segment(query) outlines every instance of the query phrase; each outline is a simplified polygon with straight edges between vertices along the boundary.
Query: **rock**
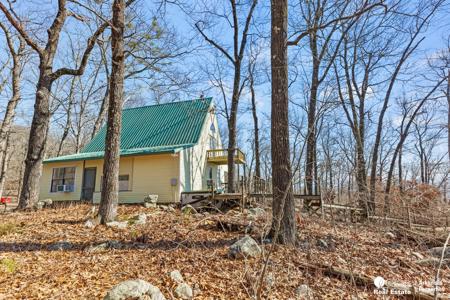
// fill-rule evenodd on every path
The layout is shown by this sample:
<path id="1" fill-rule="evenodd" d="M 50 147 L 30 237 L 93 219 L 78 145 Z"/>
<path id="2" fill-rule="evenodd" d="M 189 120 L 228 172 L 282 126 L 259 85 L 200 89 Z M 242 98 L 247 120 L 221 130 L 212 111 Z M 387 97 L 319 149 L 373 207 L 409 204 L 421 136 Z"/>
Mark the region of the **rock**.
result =
<path id="1" fill-rule="evenodd" d="M 117 221 L 114 221 L 106 223 L 106 226 L 120 229 L 124 229 L 127 228 L 128 224 L 128 222 L 126 221 L 121 222 Z"/>
<path id="2" fill-rule="evenodd" d="M 229 252 L 230 256 L 235 258 L 240 257 L 257 257 L 261 254 L 262 250 L 261 249 L 255 240 L 249 236 L 245 236 L 230 246 Z"/>
<path id="3" fill-rule="evenodd" d="M 195 213 L 196 214 L 198 213 L 194 207 L 188 204 L 184 206 L 181 209 L 182 213 L 185 214 L 191 214 Z"/>
<path id="4" fill-rule="evenodd" d="M 163 211 L 170 212 L 174 212 L 175 210 L 173 206 L 169 205 L 159 205 L 159 208 L 163 210 Z"/>
<path id="5" fill-rule="evenodd" d="M 147 208 L 155 208 L 157 207 L 156 203 L 144 202 L 144 207 Z"/>
<path id="6" fill-rule="evenodd" d="M 175 270 L 170 273 L 170 275 L 171 279 L 176 282 L 179 283 L 179 284 L 184 282 L 183 276 L 182 275 L 179 270 Z"/>
<path id="7" fill-rule="evenodd" d="M 385 233 L 385 237 L 392 239 L 396 239 L 396 235 L 393 233 L 388 231 L 388 232 Z"/>
<path id="8" fill-rule="evenodd" d="M 203 292 L 201 290 L 199 284 L 195 283 L 193 286 L 193 295 L 197 297 L 198 296 Z"/>
<path id="9" fill-rule="evenodd" d="M 130 219 L 129 223 L 131 224 L 140 225 L 146 224 L 147 219 L 147 215 L 143 213 L 140 213 L 140 214 L 136 216 L 131 219 Z"/>
<path id="10" fill-rule="evenodd" d="M 128 280 L 120 283 L 109 290 L 107 294 L 104 298 L 104 300 L 117 300 L 136 299 L 145 300 L 143 299 L 156 300 L 165 300 L 164 296 L 159 289 L 148 282 L 140 279 L 134 280 Z"/>
<path id="11" fill-rule="evenodd" d="M 34 208 L 37 210 L 40 210 L 44 208 L 45 204 L 44 202 L 40 201 L 38 201 L 38 202 L 34 204 Z"/>
<path id="12" fill-rule="evenodd" d="M 99 244 L 90 246 L 84 250 L 87 251 L 85 252 L 91 253 L 100 252 L 109 249 L 118 249 L 122 248 L 122 244 L 120 242 L 113 240 Z"/>
<path id="13" fill-rule="evenodd" d="M 418 252 L 412 252 L 411 254 L 417 258 L 417 259 L 422 260 L 424 259 L 424 256 Z"/>
<path id="14" fill-rule="evenodd" d="M 189 285 L 185 283 L 180 283 L 175 290 L 175 295 L 180 298 L 183 299 L 192 299 L 193 297 L 193 291 L 190 285 Z"/>
<path id="15" fill-rule="evenodd" d="M 73 248 L 73 244 L 67 241 L 59 241 L 50 245 L 49 245 L 48 249 L 52 251 L 62 251 L 69 250 Z"/>
<path id="16" fill-rule="evenodd" d="M 313 292 L 309 286 L 305 284 L 301 284 L 296 290 L 296 295 L 298 299 L 313 299 Z"/>
<path id="17" fill-rule="evenodd" d="M 43 202 L 45 207 L 51 206 L 53 204 L 53 200 L 49 198 L 47 199 L 42 200 L 39 202 Z"/>
<path id="18" fill-rule="evenodd" d="M 318 239 L 316 242 L 316 246 L 322 250 L 329 251 L 334 251 L 336 247 L 336 244 L 331 235 L 327 235 L 324 239 Z"/>
<path id="19" fill-rule="evenodd" d="M 95 227 L 96 226 L 93 221 L 93 220 L 90 219 L 88 220 L 84 223 L 84 227 L 89 228 L 90 228 L 90 229 Z"/>
<path id="20" fill-rule="evenodd" d="M 151 203 L 152 203 L 156 204 L 158 200 L 158 195 L 154 195 L 150 194 L 148 195 L 144 198 L 144 202 Z"/>
<path id="21" fill-rule="evenodd" d="M 441 257 L 443 249 L 445 248 L 441 247 L 435 247 L 430 249 L 429 248 L 429 253 L 433 256 L 439 258 Z M 444 258 L 450 258 L 450 247 L 447 247 L 445 250 L 444 254 Z"/>
<path id="22" fill-rule="evenodd" d="M 101 217 L 99 216 L 95 216 L 93 217 L 88 219 L 84 224 L 85 227 L 88 228 L 93 228 L 98 225 L 100 224 Z"/>

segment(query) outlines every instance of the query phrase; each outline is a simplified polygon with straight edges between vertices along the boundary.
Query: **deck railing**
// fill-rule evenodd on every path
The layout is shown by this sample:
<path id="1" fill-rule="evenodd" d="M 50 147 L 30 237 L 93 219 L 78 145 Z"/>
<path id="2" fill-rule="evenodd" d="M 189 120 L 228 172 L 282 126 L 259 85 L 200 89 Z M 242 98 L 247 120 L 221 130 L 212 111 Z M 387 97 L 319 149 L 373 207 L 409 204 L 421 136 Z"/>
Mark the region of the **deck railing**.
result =
<path id="1" fill-rule="evenodd" d="M 225 163 L 227 162 L 229 149 L 215 149 L 211 150 L 207 150 L 207 161 L 210 162 L 221 163 Z M 234 159 L 235 163 L 245 163 L 245 154 L 239 149 L 234 149 Z"/>

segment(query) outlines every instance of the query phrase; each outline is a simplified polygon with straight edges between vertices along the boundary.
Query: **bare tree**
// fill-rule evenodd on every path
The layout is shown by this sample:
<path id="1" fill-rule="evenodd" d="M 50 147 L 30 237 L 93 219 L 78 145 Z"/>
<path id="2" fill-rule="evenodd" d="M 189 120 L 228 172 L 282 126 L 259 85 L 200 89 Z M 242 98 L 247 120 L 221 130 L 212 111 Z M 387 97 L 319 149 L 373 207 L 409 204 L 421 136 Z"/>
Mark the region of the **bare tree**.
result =
<path id="1" fill-rule="evenodd" d="M 125 13 L 126 4 L 124 0 L 114 0 L 112 8 L 113 12 L 112 23 L 111 47 L 112 55 L 112 64 L 110 82 L 110 88 L 105 146 L 101 200 L 99 210 L 99 214 L 101 218 L 101 223 L 104 224 L 115 219 L 117 211 L 119 184 L 120 137 L 121 131 L 122 112 L 124 75 L 125 64 L 124 45 Z"/>
<path id="2" fill-rule="evenodd" d="M 410 58 L 412 54 L 418 47 L 425 38 L 420 35 L 426 27 L 430 20 L 435 14 L 438 9 L 443 5 L 444 1 L 440 0 L 440 1 L 431 2 L 424 8 L 420 7 L 413 18 L 409 39 L 401 52 L 401 54 L 394 66 L 393 72 L 389 79 L 387 88 L 384 95 L 383 105 L 377 119 L 377 128 L 375 136 L 374 147 L 371 160 L 370 185 L 369 188 L 370 193 L 369 204 L 372 211 L 374 210 L 375 197 L 376 191 L 377 171 L 377 167 L 379 155 L 379 151 L 383 129 L 384 123 L 384 118 L 389 105 L 392 94 L 392 92 L 404 65 L 406 61 Z"/>
<path id="3" fill-rule="evenodd" d="M 53 71 L 55 57 L 58 47 L 61 31 L 68 17 L 74 15 L 68 10 L 66 0 L 58 0 L 58 6 L 57 13 L 51 25 L 47 30 L 48 38 L 43 48 L 36 40 L 32 39 L 26 30 L 24 24 L 13 10 L 11 6 L 8 8 L 0 1 L 0 9 L 11 24 L 17 31 L 31 48 L 38 54 L 39 60 L 39 76 L 36 88 L 35 107 L 30 132 L 27 155 L 25 162 L 24 176 L 19 201 L 18 209 L 25 209 L 37 201 L 39 185 L 49 126 L 50 114 L 49 108 L 51 91 L 53 83 L 62 76 L 67 75 L 77 76 L 82 75 L 86 67 L 91 52 L 99 35 L 108 27 L 109 23 L 105 22 L 99 27 L 88 40 L 78 68 L 74 69 L 63 67 Z"/>
<path id="4" fill-rule="evenodd" d="M 24 64 L 25 52 L 25 41 L 19 36 L 17 39 L 19 44 L 16 50 L 15 42 L 8 28 L 0 21 L 0 27 L 4 33 L 10 56 L 12 57 L 12 65 L 10 74 L 12 89 L 12 94 L 7 104 L 6 110 L 0 128 L 0 197 L 1 197 L 5 180 L 8 158 L 8 147 L 10 135 L 14 119 L 16 108 L 21 98 L 21 76 Z"/>
<path id="5" fill-rule="evenodd" d="M 389 194 L 391 189 L 392 183 L 392 178 L 394 173 L 395 163 L 400 151 L 402 148 L 405 141 L 409 134 L 409 130 L 415 119 L 427 101 L 433 96 L 436 91 L 446 80 L 446 77 L 437 82 L 435 86 L 431 88 L 431 90 L 410 109 L 411 113 L 407 112 L 402 121 L 402 128 L 404 124 L 398 143 L 393 152 L 391 161 L 386 182 L 385 193 L 385 202 L 384 200 L 385 215 L 389 214 L 390 208 L 390 204 L 389 200 L 390 198 Z M 407 117 L 407 121 L 405 120 Z"/>
<path id="6" fill-rule="evenodd" d="M 223 55 L 231 64 L 234 70 L 230 112 L 229 111 L 228 128 L 228 192 L 235 192 L 234 182 L 235 170 L 234 160 L 235 150 L 237 145 L 236 140 L 236 129 L 238 109 L 239 100 L 243 89 L 246 83 L 241 81 L 242 73 L 242 65 L 244 58 L 247 40 L 254 11 L 258 1 L 256 0 L 252 0 L 244 22 L 242 31 L 240 31 L 241 22 L 239 20 L 239 12 L 237 6 L 236 0 L 229 0 L 231 8 L 232 20 L 230 25 L 233 30 L 233 44 L 232 51 L 230 51 L 208 35 L 203 27 L 204 23 L 199 21 L 194 24 L 196 28 L 207 43 L 208 43 Z"/>
<path id="7" fill-rule="evenodd" d="M 248 65 L 248 81 L 250 91 L 251 103 L 251 108 L 253 121 L 254 133 L 253 131 L 254 148 L 255 170 L 255 175 L 257 178 L 261 178 L 260 153 L 259 129 L 257 108 L 256 105 L 255 78 L 255 71 L 258 57 L 257 53 L 252 53 L 255 51 L 251 51 L 250 58 Z"/>
<path id="8" fill-rule="evenodd" d="M 271 7 L 272 22 L 271 29 L 271 41 L 272 99 L 271 122 L 271 143 L 273 199 L 273 219 L 270 235 L 274 242 L 293 245 L 296 241 L 296 226 L 294 200 L 291 181 L 292 177 L 290 156 L 289 137 L 289 126 L 288 113 L 289 109 L 288 88 L 288 60 L 287 47 L 288 7 L 287 0 L 280 0 L 278 1 L 273 1 Z"/>

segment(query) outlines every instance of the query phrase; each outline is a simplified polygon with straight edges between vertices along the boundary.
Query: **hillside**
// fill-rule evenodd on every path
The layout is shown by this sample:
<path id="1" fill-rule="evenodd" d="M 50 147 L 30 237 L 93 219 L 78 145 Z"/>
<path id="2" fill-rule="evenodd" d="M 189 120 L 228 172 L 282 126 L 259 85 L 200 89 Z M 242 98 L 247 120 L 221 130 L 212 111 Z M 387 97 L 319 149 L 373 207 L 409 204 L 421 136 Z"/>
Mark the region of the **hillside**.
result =
<path id="1" fill-rule="evenodd" d="M 256 296 L 262 268 L 267 265 L 260 296 L 265 299 L 305 299 L 309 293 L 311 299 L 379 299 L 372 282 L 364 282 L 364 277 L 370 280 L 381 275 L 386 281 L 386 286 L 397 285 L 430 288 L 436 272 L 435 261 L 430 254 L 427 246 L 411 242 L 395 228 L 341 222 L 334 225 L 328 220 L 299 215 L 299 245 L 295 248 L 261 243 L 261 238 L 269 225 L 269 213 L 259 208 L 243 211 L 233 210 L 225 214 L 183 212 L 169 207 L 155 208 L 146 208 L 138 206 L 119 206 L 119 220 L 132 220 L 133 216 L 147 214 L 144 222 L 129 221 L 125 229 L 102 226 L 91 228 L 84 223 L 92 211 L 89 205 L 77 205 L 64 208 L 50 208 L 35 212 L 10 212 L 1 216 L 0 229 L 1 240 L 0 245 L 1 272 L 0 277 L 0 299 L 102 299 L 111 287 L 125 280 L 141 278 L 158 287 L 167 299 L 176 299 L 174 292 L 177 285 L 168 274 L 172 271 L 179 270 L 187 283 L 193 288 L 194 299 L 251 299 Z M 255 258 L 233 258 L 229 256 L 230 245 L 245 235 L 245 230 L 258 242 L 263 254 Z M 443 297 L 449 297 L 450 267 L 445 260 L 441 270 Z"/>

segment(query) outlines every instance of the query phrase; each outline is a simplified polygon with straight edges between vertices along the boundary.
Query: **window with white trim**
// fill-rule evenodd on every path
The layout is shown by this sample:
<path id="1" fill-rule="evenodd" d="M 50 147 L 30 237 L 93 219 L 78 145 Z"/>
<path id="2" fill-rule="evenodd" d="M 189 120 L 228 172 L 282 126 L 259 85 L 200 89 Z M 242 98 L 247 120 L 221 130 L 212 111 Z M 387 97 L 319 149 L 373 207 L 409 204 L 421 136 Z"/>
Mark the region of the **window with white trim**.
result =
<path id="1" fill-rule="evenodd" d="M 61 168 L 53 168 L 52 178 L 51 183 L 51 192 L 64 191 L 73 191 L 74 189 L 75 177 L 75 167 L 65 167 Z"/>
<path id="2" fill-rule="evenodd" d="M 129 191 L 129 176 L 128 174 L 126 175 L 119 175 L 119 191 Z"/>

